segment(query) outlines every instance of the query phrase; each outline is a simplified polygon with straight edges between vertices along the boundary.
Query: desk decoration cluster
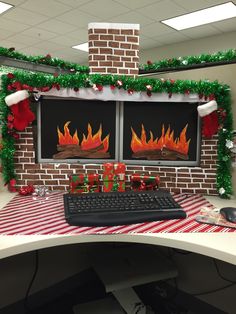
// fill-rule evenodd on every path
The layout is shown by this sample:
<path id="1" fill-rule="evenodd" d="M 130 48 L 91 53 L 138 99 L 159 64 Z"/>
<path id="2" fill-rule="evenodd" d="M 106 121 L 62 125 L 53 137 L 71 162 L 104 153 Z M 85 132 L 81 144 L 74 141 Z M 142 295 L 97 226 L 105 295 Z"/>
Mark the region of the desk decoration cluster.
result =
<path id="1" fill-rule="evenodd" d="M 120 162 L 114 163 L 109 162 L 103 164 L 103 173 L 99 181 L 99 175 L 94 173 L 85 175 L 86 174 L 81 174 L 71 175 L 69 178 L 69 191 L 70 193 L 107 192 L 124 192 L 128 188 L 125 183 L 125 172 L 126 168 L 125 164 Z M 133 174 L 130 179 L 131 183 L 130 189 L 135 191 L 148 190 L 155 190 L 159 187 L 160 180 L 159 176 L 151 176 L 147 175 Z"/>

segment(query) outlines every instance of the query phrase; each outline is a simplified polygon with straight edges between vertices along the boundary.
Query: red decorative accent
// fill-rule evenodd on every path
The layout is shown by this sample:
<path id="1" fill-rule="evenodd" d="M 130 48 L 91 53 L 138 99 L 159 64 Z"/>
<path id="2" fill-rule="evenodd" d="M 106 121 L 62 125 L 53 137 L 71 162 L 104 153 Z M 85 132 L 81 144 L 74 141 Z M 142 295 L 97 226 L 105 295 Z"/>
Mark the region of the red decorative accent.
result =
<path id="1" fill-rule="evenodd" d="M 79 91 L 79 88 L 78 87 L 74 87 L 74 91 L 77 92 Z"/>
<path id="2" fill-rule="evenodd" d="M 13 123 L 13 127 L 17 130 L 22 131 L 34 120 L 35 120 L 35 116 L 33 112 L 30 109 L 29 103 L 29 99 L 27 98 L 17 104 L 13 104 L 10 108 L 12 113 L 14 117 Z"/>
<path id="3" fill-rule="evenodd" d="M 147 65 L 152 65 L 152 61 L 150 60 L 148 60 L 147 63 Z"/>
<path id="4" fill-rule="evenodd" d="M 128 89 L 128 94 L 132 95 L 134 92 L 134 90 L 132 89 Z"/>
<path id="5" fill-rule="evenodd" d="M 51 55 L 49 54 L 48 53 L 45 57 L 48 59 L 51 59 Z"/>
<path id="6" fill-rule="evenodd" d="M 17 191 L 16 186 L 16 180 L 15 179 L 11 179 L 8 184 L 8 190 L 11 192 L 16 192 Z"/>
<path id="7" fill-rule="evenodd" d="M 115 90 L 116 86 L 114 85 L 110 85 L 110 89 L 113 90 Z"/>
<path id="8" fill-rule="evenodd" d="M 7 76 L 9 79 L 13 79 L 14 78 L 14 74 L 12 73 L 8 73 Z"/>
<path id="9" fill-rule="evenodd" d="M 215 95 L 214 94 L 210 94 L 209 97 L 210 102 L 211 100 L 215 100 Z"/>
<path id="10" fill-rule="evenodd" d="M 19 194 L 24 196 L 28 195 L 31 195 L 34 191 L 34 186 L 32 185 L 26 185 L 28 186 L 24 186 L 20 187 L 19 192 Z"/>
<path id="11" fill-rule="evenodd" d="M 59 75 L 56 71 L 53 75 L 54 77 L 58 77 Z"/>
<path id="12" fill-rule="evenodd" d="M 207 138 L 211 138 L 214 134 L 216 134 L 219 128 L 218 116 L 217 111 L 215 111 L 210 114 L 203 117 L 202 116 L 203 123 L 202 132 L 203 136 Z"/>

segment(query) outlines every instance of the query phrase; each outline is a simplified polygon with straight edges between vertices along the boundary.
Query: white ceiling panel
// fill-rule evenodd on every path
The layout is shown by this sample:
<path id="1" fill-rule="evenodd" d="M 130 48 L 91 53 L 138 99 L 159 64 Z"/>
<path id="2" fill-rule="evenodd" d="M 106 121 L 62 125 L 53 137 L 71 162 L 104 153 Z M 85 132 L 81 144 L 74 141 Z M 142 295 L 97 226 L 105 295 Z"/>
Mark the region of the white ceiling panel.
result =
<path id="1" fill-rule="evenodd" d="M 165 25 L 160 22 L 156 22 L 145 26 L 140 29 L 140 34 L 146 36 L 150 38 L 153 37 L 155 37 L 164 33 L 169 33 L 173 32 L 173 29 Z"/>
<path id="2" fill-rule="evenodd" d="M 175 4 L 179 5 L 179 6 L 184 8 L 189 12 L 190 12 L 206 8 L 207 7 L 209 7 L 209 4 L 205 1 L 207 0 L 199 0 L 195 1 L 189 0 L 173 0 Z"/>
<path id="3" fill-rule="evenodd" d="M 30 11 L 35 12 L 35 8 L 37 8 L 37 12 L 40 14 L 50 17 L 54 17 L 60 14 L 67 12 L 70 8 L 64 4 L 57 2 L 53 0 L 27 0 L 29 1 L 25 1 L 21 6 L 21 8 L 24 8 Z"/>
<path id="4" fill-rule="evenodd" d="M 26 46 L 30 46 L 36 44 L 40 41 L 39 39 L 35 37 L 31 37 L 24 35 L 20 34 L 16 34 L 16 35 L 8 37 L 8 40 L 13 42 L 20 43 L 24 44 Z"/>
<path id="5" fill-rule="evenodd" d="M 18 51 L 22 48 L 26 47 L 26 45 L 22 43 L 16 43 L 14 40 L 14 42 L 7 40 L 9 39 L 3 39 L 5 40 L 1 40 L 1 46 L 5 47 L 6 48 L 14 48 Z"/>
<path id="6" fill-rule="evenodd" d="M 157 21 L 158 21 L 179 15 L 184 14 L 188 11 L 187 10 L 179 6 L 174 2 L 170 0 L 164 0 L 150 5 L 140 9 L 137 9 L 138 12 Z"/>
<path id="7" fill-rule="evenodd" d="M 56 2 L 61 3 L 73 8 L 76 8 L 82 5 L 91 1 L 92 0 L 56 0 Z"/>
<path id="8" fill-rule="evenodd" d="M 77 42 L 79 42 L 74 44 L 77 44 L 82 43 L 88 41 L 88 28 L 86 24 L 86 28 L 81 28 L 76 30 L 76 31 L 68 33 L 67 36 L 68 38 L 72 38 L 73 39 Z"/>
<path id="9" fill-rule="evenodd" d="M 95 22 L 100 20 L 99 18 L 94 16 L 90 14 L 85 13 L 80 11 L 80 9 L 75 9 L 65 14 L 58 16 L 57 15 L 57 20 L 64 21 L 62 22 L 68 23 L 74 25 L 79 28 L 83 27 L 87 27 L 89 22 Z"/>
<path id="10" fill-rule="evenodd" d="M 223 31 L 218 30 L 215 28 L 209 25 L 203 25 L 205 26 L 201 26 L 184 30 L 181 31 L 182 34 L 187 36 L 192 39 L 202 38 L 203 37 L 207 37 L 219 34 L 223 33 L 221 32 Z M 207 33 L 207 36 L 206 35 Z"/>
<path id="11" fill-rule="evenodd" d="M 140 24 L 141 27 L 145 25 L 151 24 L 151 23 L 155 22 L 155 21 L 137 12 L 132 11 L 125 14 L 123 14 L 119 16 L 117 16 L 109 20 L 108 22 L 123 23 L 135 23 Z"/>
<path id="12" fill-rule="evenodd" d="M 216 22 L 212 24 L 211 25 L 215 28 L 223 32 L 229 32 L 236 31 L 236 18 L 230 18 L 232 19 L 228 19 L 224 21 Z"/>
<path id="13" fill-rule="evenodd" d="M 5 17 L 0 17 L 0 28 L 11 31 L 15 33 L 22 31 L 29 28 L 29 25 L 24 24 L 23 22 L 21 23 L 17 23 L 13 21 L 3 18 Z"/>
<path id="14" fill-rule="evenodd" d="M 48 19 L 48 17 L 37 13 L 37 10 L 36 12 L 32 12 L 19 7 L 20 8 L 16 7 L 15 8 L 6 12 L 6 14 L 4 14 L 4 18 L 20 23 L 22 23 L 23 21 L 24 24 L 32 26 L 42 22 Z"/>
<path id="15" fill-rule="evenodd" d="M 163 0 L 114 0 L 117 2 L 131 9 L 136 9 L 144 7 L 153 3 L 156 3 L 161 1 Z"/>
<path id="16" fill-rule="evenodd" d="M 168 44 L 168 45 L 172 43 L 182 42 L 190 39 L 189 37 L 185 35 L 180 33 L 177 31 L 174 32 L 169 34 L 161 35 L 152 38 L 155 40 L 162 42 L 164 44 Z"/>
<path id="17" fill-rule="evenodd" d="M 11 36 L 15 33 L 12 31 L 0 28 L 0 39 L 6 39 L 10 36 Z"/>
<path id="18" fill-rule="evenodd" d="M 61 49 L 63 49 L 67 46 L 62 44 L 58 44 L 48 41 L 42 41 L 40 42 L 39 42 L 35 44 L 34 43 L 34 47 L 37 47 L 41 49 L 45 49 L 46 54 L 50 53 L 51 52 L 57 51 Z"/>
<path id="19" fill-rule="evenodd" d="M 144 50 L 153 48 L 161 46 L 163 46 L 163 42 L 152 39 L 151 38 L 141 37 L 140 40 L 140 45 L 141 49 L 139 50 Z"/>
<path id="20" fill-rule="evenodd" d="M 102 0 L 96 1 L 98 0 L 94 0 L 82 6 L 81 5 L 80 10 L 89 14 L 91 14 L 104 20 L 105 19 L 109 19 L 115 16 L 122 14 L 127 13 L 130 9 L 124 6 L 123 6 L 116 2 L 112 0 Z"/>
<path id="21" fill-rule="evenodd" d="M 57 36 L 57 34 L 49 31 L 47 31 L 38 27 L 32 27 L 22 32 L 21 34 L 24 35 L 31 37 L 37 38 L 39 40 L 46 40 L 51 39 Z"/>
<path id="22" fill-rule="evenodd" d="M 38 26 L 43 29 L 48 30 L 57 34 L 65 34 L 72 31 L 76 30 L 77 27 L 73 25 L 69 24 L 65 22 L 60 21 L 56 19 L 51 19 L 47 21 L 39 24 Z"/>

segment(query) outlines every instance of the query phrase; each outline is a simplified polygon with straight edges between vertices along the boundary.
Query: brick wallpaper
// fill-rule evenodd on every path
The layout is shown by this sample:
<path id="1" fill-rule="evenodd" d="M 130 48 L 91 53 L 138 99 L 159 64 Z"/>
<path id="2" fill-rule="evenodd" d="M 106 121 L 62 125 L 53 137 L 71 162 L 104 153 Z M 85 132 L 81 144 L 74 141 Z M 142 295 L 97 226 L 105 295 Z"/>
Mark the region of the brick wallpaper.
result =
<path id="1" fill-rule="evenodd" d="M 119 28 L 119 24 L 107 24 L 107 29 L 105 24 L 101 24 L 104 28 L 98 28 L 100 23 L 90 23 L 88 32 L 89 52 L 89 65 L 91 74 L 99 73 L 100 74 L 112 74 L 133 76 L 137 76 L 139 71 L 139 29 L 131 28 L 133 24 L 130 24 L 130 28 L 126 29 Z"/>
<path id="2" fill-rule="evenodd" d="M 161 179 L 161 187 L 167 189 L 172 192 L 189 193 L 196 193 L 212 195 L 218 195 L 216 190 L 217 144 L 217 135 L 210 139 L 202 141 L 201 154 L 201 162 L 200 167 L 175 167 L 157 166 L 127 165 L 126 178 L 127 188 L 129 188 L 129 183 L 130 175 L 134 173 L 138 173 L 154 175 L 159 175 Z M 19 133 L 20 137 L 16 142 L 15 162 L 15 167 L 18 178 L 17 182 L 18 186 L 30 184 L 38 185 L 41 184 L 48 186 L 51 190 L 61 190 L 66 191 L 68 188 L 68 177 L 70 174 L 85 173 L 95 173 L 102 174 L 102 165 L 98 164 L 94 165 L 84 164 L 65 164 L 35 163 L 35 151 L 33 143 L 33 134 L 32 127 L 28 127 L 24 132 Z"/>

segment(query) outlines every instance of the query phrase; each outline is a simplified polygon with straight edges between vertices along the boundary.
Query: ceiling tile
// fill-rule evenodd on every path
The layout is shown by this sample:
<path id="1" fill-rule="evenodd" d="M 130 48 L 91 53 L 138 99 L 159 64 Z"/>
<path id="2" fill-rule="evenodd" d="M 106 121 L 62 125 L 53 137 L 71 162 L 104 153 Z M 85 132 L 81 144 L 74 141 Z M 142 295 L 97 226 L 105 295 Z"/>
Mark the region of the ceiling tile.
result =
<path id="1" fill-rule="evenodd" d="M 36 27 L 32 27 L 20 33 L 23 35 L 24 35 L 36 38 L 39 40 L 47 40 L 56 37 L 57 35 L 56 33 L 50 32 L 40 28 Z"/>
<path id="2" fill-rule="evenodd" d="M 210 36 L 215 35 L 223 33 L 222 32 L 213 27 L 209 25 L 202 25 L 204 26 L 200 26 L 184 30 L 181 31 L 182 34 L 187 36 L 193 39 L 201 38 Z"/>
<path id="3" fill-rule="evenodd" d="M 163 45 L 163 43 L 149 38 L 140 38 L 140 43 L 141 49 L 139 50 L 144 50 L 153 48 L 158 47 Z"/>
<path id="4" fill-rule="evenodd" d="M 23 22 L 24 24 L 29 25 L 34 25 L 42 22 L 48 19 L 48 17 L 42 15 L 37 13 L 37 12 L 34 13 L 30 11 L 16 7 L 8 12 L 4 15 L 4 18 L 15 21 L 21 23 Z M 17 23 L 16 26 L 17 28 Z"/>
<path id="5" fill-rule="evenodd" d="M 209 7 L 209 4 L 205 1 L 207 0 L 188 1 L 190 0 L 173 0 L 173 2 L 179 6 L 184 8 L 189 12 L 191 12 L 202 9 Z"/>
<path id="6" fill-rule="evenodd" d="M 54 43 L 59 44 L 63 43 L 63 45 L 70 47 L 72 47 L 73 46 L 81 43 L 79 39 L 75 40 L 77 39 L 69 37 L 66 35 L 62 36 L 58 36 L 49 40 L 49 41 Z"/>
<path id="7" fill-rule="evenodd" d="M 39 39 L 35 37 L 30 37 L 25 35 L 19 34 L 15 34 L 17 35 L 12 36 L 7 39 L 10 41 L 18 43 L 16 44 L 20 43 L 24 44 L 26 46 L 30 46 L 35 44 L 40 41 L 39 40 Z"/>
<path id="8" fill-rule="evenodd" d="M 53 0 L 47 1 L 49 0 L 28 0 L 21 5 L 21 8 L 24 8 L 30 11 L 35 12 L 37 11 L 40 14 L 42 14 L 49 17 L 53 17 L 66 12 L 70 9 L 67 5 L 57 2 Z"/>
<path id="9" fill-rule="evenodd" d="M 18 5 L 25 2 L 25 0 L 9 0 L 5 1 L 6 0 L 2 1 L 12 5 Z"/>
<path id="10" fill-rule="evenodd" d="M 120 15 L 115 17 L 110 20 L 106 21 L 108 22 L 123 23 L 135 23 L 140 24 L 141 29 L 143 27 L 141 26 L 147 25 L 155 21 L 137 12 L 132 11 L 125 14 Z"/>
<path id="11" fill-rule="evenodd" d="M 26 45 L 22 43 L 18 43 L 10 41 L 7 39 L 3 40 L 1 40 L 1 46 L 7 48 L 9 48 L 14 47 L 18 52 L 21 48 L 26 47 Z"/>
<path id="12" fill-rule="evenodd" d="M 46 41 L 42 41 L 38 43 L 33 45 L 33 46 L 37 48 L 37 47 L 41 49 L 44 49 L 47 55 L 47 53 L 48 53 L 62 49 L 63 49 L 67 46 L 61 44 L 57 44 L 52 42 Z"/>
<path id="13" fill-rule="evenodd" d="M 157 21 L 161 21 L 161 20 L 177 16 L 178 15 L 183 14 L 187 12 L 187 10 L 179 6 L 172 1 L 170 0 L 164 0 L 166 1 L 161 1 L 137 10 L 139 12 L 148 17 L 153 19 Z"/>
<path id="14" fill-rule="evenodd" d="M 67 5 L 68 6 L 75 8 L 79 7 L 80 6 L 91 1 L 92 0 L 56 0 L 56 2 L 62 3 Z"/>
<path id="15" fill-rule="evenodd" d="M 0 39 L 5 39 L 10 36 L 14 35 L 15 32 L 3 29 L 0 28 Z"/>
<path id="16" fill-rule="evenodd" d="M 162 42 L 164 44 L 170 44 L 180 42 L 186 41 L 192 39 L 187 36 L 178 32 L 179 31 L 176 31 L 169 34 L 162 35 L 154 37 L 152 38 L 155 40 Z"/>
<path id="17" fill-rule="evenodd" d="M 114 0 L 117 2 L 131 9 L 135 9 L 139 8 L 144 7 L 153 3 L 157 3 L 159 1 L 159 2 L 163 0 L 128 0 L 129 1 L 125 0 Z"/>
<path id="18" fill-rule="evenodd" d="M 0 28 L 11 31 L 16 33 L 24 30 L 30 27 L 28 26 L 30 25 L 28 25 L 21 23 L 17 23 L 13 21 L 6 19 L 2 17 L 0 19 Z"/>
<path id="19" fill-rule="evenodd" d="M 38 47 L 30 46 L 32 47 L 24 47 L 20 49 L 19 50 L 19 51 L 28 55 L 37 56 L 41 55 L 44 56 L 48 53 L 48 50 L 45 54 L 45 49 L 42 48 L 42 49 Z"/>
<path id="20" fill-rule="evenodd" d="M 42 23 L 37 26 L 39 27 L 46 30 L 53 32 L 60 35 L 63 34 L 73 31 L 76 29 L 76 26 L 74 26 L 70 24 L 60 21 L 56 19 L 49 19 L 51 20 Z"/>
<path id="21" fill-rule="evenodd" d="M 109 19 L 115 16 L 128 12 L 130 9 L 112 0 L 99 0 L 99 2 L 95 0 L 92 1 L 80 7 L 81 12 L 82 11 L 93 15 L 102 19 L 105 21 L 105 19 Z"/>
<path id="22" fill-rule="evenodd" d="M 156 22 L 151 24 L 150 24 L 141 28 L 140 30 L 140 34 L 146 36 L 150 38 L 153 37 L 160 35 L 164 33 L 169 33 L 173 32 L 173 29 L 165 25 L 160 22 Z"/>
<path id="23" fill-rule="evenodd" d="M 229 32 L 236 31 L 236 18 L 230 18 L 232 19 L 223 20 L 225 21 L 216 22 L 211 24 L 213 27 L 218 29 L 223 32 Z"/>
<path id="24" fill-rule="evenodd" d="M 76 42 L 77 40 L 79 45 L 80 41 L 82 43 L 88 41 L 88 28 L 86 24 L 86 28 L 80 28 L 73 32 L 70 32 L 67 36 L 73 39 L 75 39 Z"/>
<path id="25" fill-rule="evenodd" d="M 75 9 L 65 14 L 58 16 L 57 19 L 58 20 L 74 25 L 78 27 L 78 28 L 85 27 L 87 28 L 88 27 L 88 23 L 93 22 L 99 22 L 100 19 L 96 17 L 86 13 L 80 11 L 80 9 Z"/>

